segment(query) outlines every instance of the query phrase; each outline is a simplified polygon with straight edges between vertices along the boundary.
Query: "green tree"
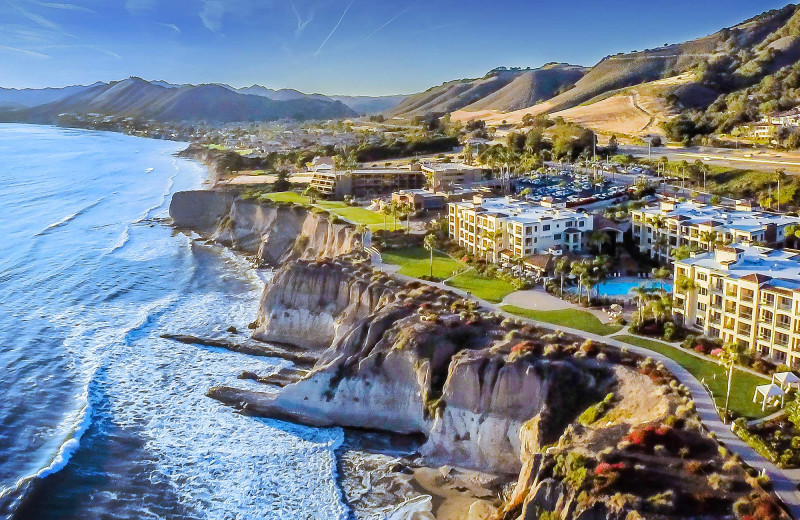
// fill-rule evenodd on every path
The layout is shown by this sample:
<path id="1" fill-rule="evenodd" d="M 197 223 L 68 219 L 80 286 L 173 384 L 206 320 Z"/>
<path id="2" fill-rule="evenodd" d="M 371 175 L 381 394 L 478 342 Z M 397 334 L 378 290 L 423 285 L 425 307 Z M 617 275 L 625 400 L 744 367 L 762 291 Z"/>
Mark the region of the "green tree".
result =
<path id="1" fill-rule="evenodd" d="M 309 199 L 310 203 L 314 204 L 317 200 L 320 195 L 319 191 L 316 187 L 312 186 L 308 186 L 302 193 Z"/>
<path id="2" fill-rule="evenodd" d="M 433 270 L 434 250 L 436 246 L 436 238 L 434 234 L 429 234 L 425 236 L 424 243 L 424 248 L 430 252 L 430 278 L 433 279 Z"/>

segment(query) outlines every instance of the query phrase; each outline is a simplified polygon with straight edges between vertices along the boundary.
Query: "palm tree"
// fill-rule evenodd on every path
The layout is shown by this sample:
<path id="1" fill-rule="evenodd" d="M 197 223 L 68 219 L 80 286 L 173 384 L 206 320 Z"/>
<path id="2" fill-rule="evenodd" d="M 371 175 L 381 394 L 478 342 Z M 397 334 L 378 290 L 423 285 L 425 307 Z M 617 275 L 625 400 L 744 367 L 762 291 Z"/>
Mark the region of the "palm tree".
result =
<path id="1" fill-rule="evenodd" d="M 640 285 L 631 290 L 636 296 L 638 310 L 639 322 L 641 323 L 643 319 L 643 310 L 646 302 L 650 294 L 646 286 Z"/>
<path id="2" fill-rule="evenodd" d="M 392 208 L 388 205 L 384 205 L 381 209 L 381 213 L 383 214 L 384 218 L 384 231 L 388 230 L 387 229 L 387 216 L 389 216 L 392 212 Z"/>
<path id="3" fill-rule="evenodd" d="M 712 245 L 717 241 L 718 237 L 717 232 L 713 231 L 705 231 L 700 234 L 700 238 L 701 242 L 707 246 L 707 250 L 710 251 L 712 250 Z"/>
<path id="4" fill-rule="evenodd" d="M 584 260 L 579 262 L 574 262 L 571 266 L 571 274 L 578 277 L 579 287 L 578 298 L 579 303 L 581 298 L 581 297 L 585 279 L 587 275 L 587 266 Z"/>
<path id="5" fill-rule="evenodd" d="M 555 270 L 554 268 L 555 273 L 560 275 L 560 282 L 561 280 L 560 289 L 560 296 L 563 296 L 564 274 L 570 271 L 570 262 L 568 257 L 563 257 L 556 263 Z"/>
<path id="6" fill-rule="evenodd" d="M 425 236 L 424 243 L 424 248 L 430 252 L 430 278 L 433 279 L 433 267 L 434 251 L 436 244 L 436 238 L 434 234 L 429 234 Z"/>
<path id="7" fill-rule="evenodd" d="M 365 239 L 365 235 L 368 228 L 365 224 L 357 224 L 355 228 L 355 232 L 360 236 L 360 243 L 362 252 L 365 248 L 365 244 L 364 243 Z"/>
<path id="8" fill-rule="evenodd" d="M 684 295 L 683 304 L 684 327 L 686 324 L 686 317 L 688 313 L 688 306 L 690 291 L 691 291 L 697 288 L 695 281 L 687 276 L 681 275 L 675 281 L 674 289 L 678 293 Z"/>
<path id="9" fill-rule="evenodd" d="M 727 419 L 734 367 L 738 363 L 739 363 L 745 351 L 745 347 L 738 343 L 728 343 L 723 347 L 723 351 L 720 356 L 721 365 L 722 364 L 728 368 L 728 377 L 726 394 L 725 411 L 724 417 Z"/>
<path id="10" fill-rule="evenodd" d="M 777 211 L 780 212 L 780 207 L 781 191 L 780 187 L 782 182 L 785 184 L 786 180 L 789 178 L 783 169 L 776 170 L 777 186 L 777 193 L 775 198 L 777 205 Z"/>
<path id="11" fill-rule="evenodd" d="M 592 247 L 596 247 L 599 254 L 600 250 L 604 244 L 608 243 L 609 239 L 608 235 L 602 231 L 596 230 L 591 232 L 588 238 L 588 242 Z"/>
<path id="12" fill-rule="evenodd" d="M 664 266 L 659 268 L 654 268 L 651 272 L 654 277 L 659 280 L 660 287 L 660 291 L 663 295 L 664 291 L 664 283 L 663 285 L 664 280 L 668 280 L 672 275 L 672 271 Z"/>

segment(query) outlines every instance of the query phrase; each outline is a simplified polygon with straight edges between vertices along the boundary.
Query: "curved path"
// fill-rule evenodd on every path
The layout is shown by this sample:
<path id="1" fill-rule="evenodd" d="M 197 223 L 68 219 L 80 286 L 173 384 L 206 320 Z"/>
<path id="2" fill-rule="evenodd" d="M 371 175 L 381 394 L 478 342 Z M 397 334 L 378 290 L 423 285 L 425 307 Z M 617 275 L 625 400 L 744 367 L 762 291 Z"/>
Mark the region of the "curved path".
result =
<path id="1" fill-rule="evenodd" d="M 726 448 L 740 456 L 744 462 L 754 468 L 765 471 L 771 480 L 776 494 L 784 502 L 793 518 L 800 520 L 800 492 L 797 487 L 800 482 L 800 469 L 786 470 L 779 468 L 764 458 L 731 431 L 730 426 L 723 423 L 718 414 L 713 400 L 702 384 L 689 372 L 673 360 L 653 351 L 626 343 L 613 338 L 589 333 L 581 330 L 558 326 L 558 330 L 617 348 L 624 348 L 662 363 L 676 377 L 679 382 L 687 387 L 692 395 L 699 418 L 707 429 L 716 435 L 718 441 L 724 444 Z M 485 301 L 465 292 L 441 283 L 431 282 L 393 273 L 395 277 L 409 281 L 415 281 L 450 291 L 463 297 L 475 300 L 485 309 L 503 314 L 507 317 L 527 322 L 546 329 L 553 329 L 553 324 L 529 319 L 505 312 L 498 305 Z M 391 272 L 391 266 L 384 265 L 379 254 L 373 248 L 372 259 L 373 263 L 377 268 Z"/>

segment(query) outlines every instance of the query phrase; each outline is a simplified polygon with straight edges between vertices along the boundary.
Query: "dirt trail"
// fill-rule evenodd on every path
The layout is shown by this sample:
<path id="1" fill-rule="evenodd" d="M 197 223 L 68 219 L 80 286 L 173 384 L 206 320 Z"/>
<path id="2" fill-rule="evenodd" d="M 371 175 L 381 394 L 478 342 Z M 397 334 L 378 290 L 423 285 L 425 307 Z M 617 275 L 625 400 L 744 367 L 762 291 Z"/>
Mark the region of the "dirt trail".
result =
<path id="1" fill-rule="evenodd" d="M 642 107 L 638 102 L 638 92 L 634 90 L 630 97 L 633 107 L 642 113 L 650 119 L 647 124 L 638 131 L 643 132 L 653 125 L 655 121 L 655 116 L 651 113 Z"/>

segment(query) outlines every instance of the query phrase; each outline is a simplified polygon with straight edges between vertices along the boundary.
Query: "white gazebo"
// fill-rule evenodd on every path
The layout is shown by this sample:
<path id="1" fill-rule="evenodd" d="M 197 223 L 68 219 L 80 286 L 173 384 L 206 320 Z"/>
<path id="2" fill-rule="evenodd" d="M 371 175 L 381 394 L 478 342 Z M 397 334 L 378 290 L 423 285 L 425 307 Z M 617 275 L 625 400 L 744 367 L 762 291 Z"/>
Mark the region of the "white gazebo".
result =
<path id="1" fill-rule="evenodd" d="M 800 378 L 792 372 L 782 372 L 773 374 L 772 381 L 774 384 L 776 381 L 782 390 L 787 391 L 792 388 L 796 389 L 800 389 Z"/>
<path id="2" fill-rule="evenodd" d="M 775 400 L 780 397 L 782 407 L 783 403 L 783 400 L 785 393 L 777 384 L 764 384 L 756 387 L 753 399 L 753 403 L 757 403 L 759 396 L 762 396 L 762 411 L 765 409 L 768 401 Z"/>

